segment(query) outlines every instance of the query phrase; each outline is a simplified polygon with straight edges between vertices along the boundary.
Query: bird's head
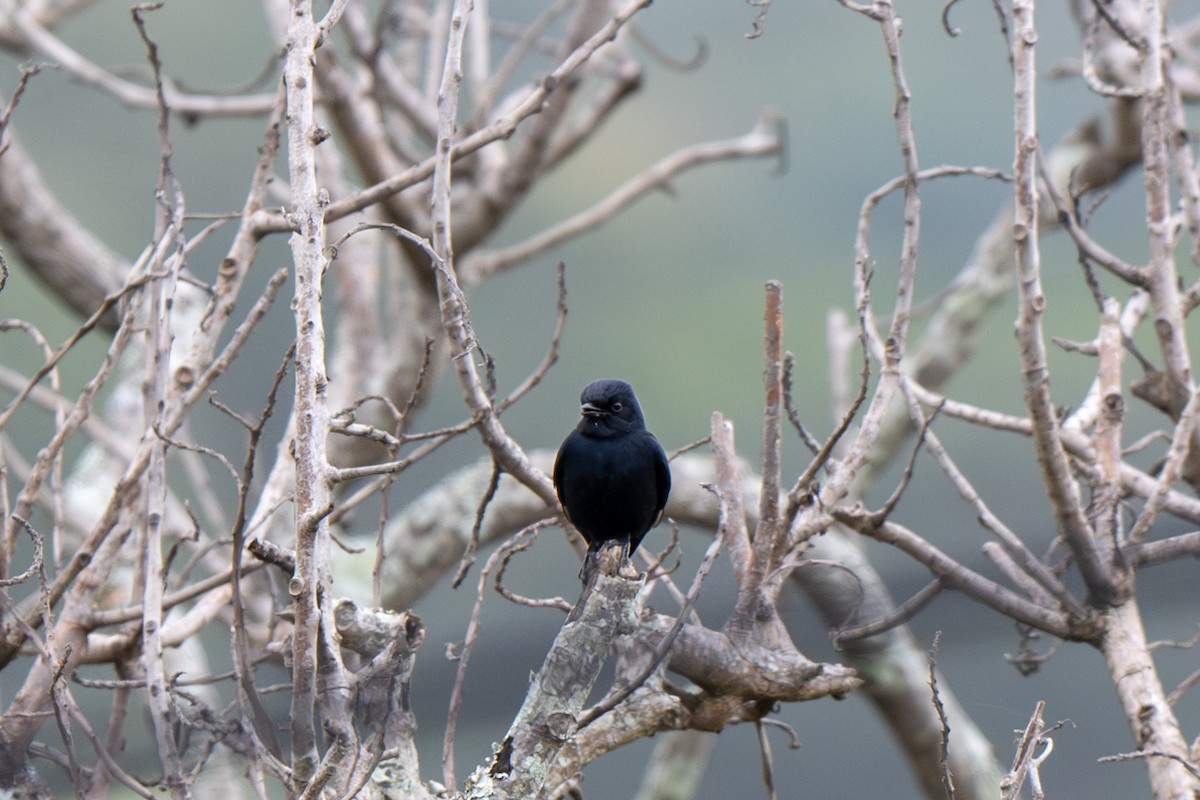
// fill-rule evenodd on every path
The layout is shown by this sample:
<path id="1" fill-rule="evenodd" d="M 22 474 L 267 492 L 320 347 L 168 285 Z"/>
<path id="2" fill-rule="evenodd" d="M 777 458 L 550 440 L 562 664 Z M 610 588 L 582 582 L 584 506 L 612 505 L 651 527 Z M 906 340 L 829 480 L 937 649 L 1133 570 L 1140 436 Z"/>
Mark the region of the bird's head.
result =
<path id="1" fill-rule="evenodd" d="M 644 429 L 645 424 L 643 415 L 632 387 L 627 382 L 611 379 L 592 381 L 584 389 L 581 395 L 582 430 L 602 434 Z"/>

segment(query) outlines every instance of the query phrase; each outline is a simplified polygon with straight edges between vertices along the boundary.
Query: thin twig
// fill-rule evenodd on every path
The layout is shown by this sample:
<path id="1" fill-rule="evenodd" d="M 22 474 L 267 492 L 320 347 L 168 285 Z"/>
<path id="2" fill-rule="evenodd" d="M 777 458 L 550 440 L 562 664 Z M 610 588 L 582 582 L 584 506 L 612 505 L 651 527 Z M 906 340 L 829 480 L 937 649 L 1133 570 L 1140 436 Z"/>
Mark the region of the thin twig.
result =
<path id="1" fill-rule="evenodd" d="M 769 739 L 766 734 L 765 726 L 761 720 L 755 720 L 755 730 L 760 756 L 760 763 L 761 773 L 768 800 L 777 800 L 778 796 L 775 785 L 773 759 Z"/>
<path id="2" fill-rule="evenodd" d="M 949 767 L 949 743 L 951 730 L 945 706 L 941 698 L 938 683 L 936 662 L 941 640 L 941 630 L 935 632 L 928 656 L 929 666 L 929 684 L 932 702 L 938 717 L 941 732 L 939 756 L 939 763 L 941 768 L 942 786 L 946 793 L 946 800 L 954 800 L 955 796 L 954 782 Z"/>
<path id="3" fill-rule="evenodd" d="M 837 629 L 834 634 L 833 645 L 840 647 L 847 642 L 879 634 L 904 624 L 910 620 L 943 590 L 941 579 L 934 579 L 927 584 L 885 616 L 867 623 Z"/>
<path id="4" fill-rule="evenodd" d="M 559 261 L 556 268 L 557 288 L 556 317 L 555 326 L 547 351 L 542 360 L 526 378 L 502 400 L 496 404 L 496 414 L 503 413 L 522 397 L 538 385 L 558 359 L 562 337 L 565 331 L 566 317 L 568 312 L 564 262 Z"/>
<path id="5" fill-rule="evenodd" d="M 480 534 L 487 508 L 494 497 L 498 488 L 501 475 L 499 463 L 493 458 L 491 472 L 487 486 L 480 500 L 467 544 L 455 575 L 451 583 L 452 588 L 458 587 L 475 561 L 475 553 L 478 547 Z"/>

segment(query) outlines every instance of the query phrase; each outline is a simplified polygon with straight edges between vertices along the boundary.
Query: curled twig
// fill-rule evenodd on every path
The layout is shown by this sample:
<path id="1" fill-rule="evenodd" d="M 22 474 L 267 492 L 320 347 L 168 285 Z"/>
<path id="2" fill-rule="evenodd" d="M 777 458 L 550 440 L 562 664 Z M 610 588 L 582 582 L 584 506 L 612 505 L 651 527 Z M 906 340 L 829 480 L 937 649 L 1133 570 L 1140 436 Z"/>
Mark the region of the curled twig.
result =
<path id="1" fill-rule="evenodd" d="M 32 540 L 34 551 L 32 563 L 25 571 L 16 576 L 0 580 L 0 588 L 6 588 L 17 585 L 43 573 L 44 566 L 43 547 L 43 541 L 42 537 L 27 520 L 13 513 L 12 518 L 25 530 Z"/>

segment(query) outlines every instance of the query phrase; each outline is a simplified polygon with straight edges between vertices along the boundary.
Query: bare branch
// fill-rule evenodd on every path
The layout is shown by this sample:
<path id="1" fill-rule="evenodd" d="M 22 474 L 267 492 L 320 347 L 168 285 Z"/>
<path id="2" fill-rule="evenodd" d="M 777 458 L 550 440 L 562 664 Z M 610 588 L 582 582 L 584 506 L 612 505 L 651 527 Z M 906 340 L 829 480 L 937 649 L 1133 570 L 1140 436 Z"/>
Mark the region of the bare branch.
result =
<path id="1" fill-rule="evenodd" d="M 319 768 L 315 719 L 318 674 L 324 684 L 342 666 L 332 641 L 334 626 L 323 618 L 332 611 L 319 598 L 327 598 L 330 581 L 328 558 L 329 538 L 327 518 L 332 506 L 326 452 L 328 421 L 321 284 L 326 262 L 324 250 L 326 197 L 317 184 L 315 149 L 320 140 L 314 114 L 314 55 L 320 37 L 310 0 L 291 0 L 284 78 L 287 89 L 288 153 L 292 206 L 288 216 L 298 233 L 290 238 L 297 290 L 293 305 L 297 332 L 295 398 L 296 572 L 290 588 L 293 599 L 294 627 L 292 647 L 293 690 L 291 708 L 292 782 L 296 792 L 309 787 Z M 346 743 L 349 739 L 332 718 L 324 720 L 335 740 Z M 345 679 L 330 681 L 331 685 L 347 686 Z"/>
<path id="2" fill-rule="evenodd" d="M 840 522 L 873 538 L 899 548 L 930 569 L 947 588 L 953 588 L 1007 616 L 1064 639 L 1095 640 L 1099 633 L 1094 623 L 1087 620 L 1073 620 L 1062 613 L 1045 608 L 1022 597 L 964 566 L 910 530 L 894 522 L 877 520 L 860 509 L 833 509 L 832 514 Z"/>
<path id="3" fill-rule="evenodd" d="M 1015 213 L 1013 234 L 1016 244 L 1018 282 L 1020 299 L 1017 330 L 1020 347 L 1026 406 L 1029 410 L 1038 459 L 1060 532 L 1080 566 L 1092 603 L 1101 606 L 1116 600 L 1122 591 L 1118 578 L 1102 560 L 1071 475 L 1069 462 L 1059 436 L 1059 425 L 1050 392 L 1042 319 L 1046 301 L 1042 291 L 1040 272 L 1037 163 L 1038 134 L 1034 105 L 1035 68 L 1034 47 L 1036 41 L 1033 2 L 1019 0 L 1014 4 L 1015 146 L 1014 176 L 1015 190 Z"/>
<path id="4" fill-rule="evenodd" d="M 497 272 L 528 261 L 604 224 L 656 189 L 669 192 L 671 180 L 692 168 L 727 160 L 780 155 L 784 145 L 781 120 L 772 110 L 764 111 L 753 131 L 734 139 L 691 145 L 661 160 L 642 173 L 630 179 L 591 207 L 559 222 L 527 240 L 500 251 L 474 251 L 463 261 L 462 272 L 471 282 L 478 282 Z"/>
<path id="5" fill-rule="evenodd" d="M 1044 723 L 1042 717 L 1046 701 L 1038 701 L 1034 711 L 1018 743 L 1012 767 L 1001 783 L 1001 792 L 1003 800 L 1015 800 L 1019 797 L 1025 780 L 1028 776 L 1037 747 L 1043 743 L 1042 734 Z"/>
<path id="6" fill-rule="evenodd" d="M 568 56 L 519 102 L 494 122 L 456 142 L 447 142 L 447 150 L 425 160 L 351 197 L 331 204 L 326 213 L 326 221 L 333 221 L 355 212 L 360 211 L 433 175 L 436 163 L 441 159 L 458 160 L 479 150 L 490 143 L 509 137 L 524 120 L 540 112 L 548 94 L 570 76 L 598 50 L 612 40 L 618 31 L 629 19 L 648 5 L 651 0 L 632 0 Z M 268 222 L 264 220 L 259 228 L 262 232 L 291 230 L 290 224 L 282 218 L 277 217 Z"/>
<path id="7" fill-rule="evenodd" d="M 748 585 L 748 574 L 753 564 L 754 556 L 751 549 L 751 540 L 743 501 L 744 491 L 733 439 L 733 425 L 715 411 L 711 424 L 712 449 L 715 463 L 716 480 L 711 490 L 717 498 L 718 521 L 717 529 L 728 550 L 738 587 Z"/>
<path id="8" fill-rule="evenodd" d="M 579 603 L 557 637 L 531 686 L 524 703 L 487 770 L 487 782 L 476 782 L 475 789 L 486 788 L 485 796 L 524 798 L 538 796 L 547 771 L 564 744 L 577 728 L 576 720 L 606 659 L 614 637 L 622 633 L 631 633 L 636 627 L 640 582 L 606 575 L 602 566 L 591 591 L 585 591 Z M 467 797 L 479 796 L 472 792 Z"/>
<path id="9" fill-rule="evenodd" d="M 24 39 L 25 44 L 70 74 L 76 80 L 111 95 L 119 101 L 134 108 L 159 109 L 159 89 L 132 83 L 104 70 L 70 47 L 44 27 L 27 11 L 25 5 L 12 0 L 6 0 L 3 4 L 6 19 Z M 244 116 L 265 114 L 273 108 L 275 101 L 274 95 L 240 96 L 213 96 L 193 95 L 180 91 L 170 84 L 162 84 L 162 90 L 169 108 L 174 112 L 208 116 Z"/>

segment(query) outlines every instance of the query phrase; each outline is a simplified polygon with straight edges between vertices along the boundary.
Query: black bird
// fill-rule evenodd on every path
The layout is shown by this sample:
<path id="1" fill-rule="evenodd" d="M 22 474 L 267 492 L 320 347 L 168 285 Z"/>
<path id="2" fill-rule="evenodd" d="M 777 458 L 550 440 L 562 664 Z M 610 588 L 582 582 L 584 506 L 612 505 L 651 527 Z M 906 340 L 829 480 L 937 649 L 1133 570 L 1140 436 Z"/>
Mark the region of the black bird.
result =
<path id="1" fill-rule="evenodd" d="M 577 427 L 563 442 L 558 452 L 553 473 L 556 491 L 568 519 L 588 542 L 588 553 L 580 576 L 586 585 L 596 563 L 597 553 L 609 540 L 625 545 L 627 557 L 636 550 L 646 533 L 660 521 L 670 488 L 670 473 L 666 454 L 656 438 L 646 429 L 643 415 L 632 387 L 624 381 L 607 379 L 590 382 L 581 393 L 581 419 Z"/>

